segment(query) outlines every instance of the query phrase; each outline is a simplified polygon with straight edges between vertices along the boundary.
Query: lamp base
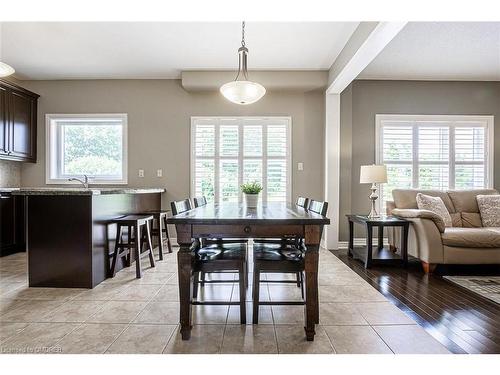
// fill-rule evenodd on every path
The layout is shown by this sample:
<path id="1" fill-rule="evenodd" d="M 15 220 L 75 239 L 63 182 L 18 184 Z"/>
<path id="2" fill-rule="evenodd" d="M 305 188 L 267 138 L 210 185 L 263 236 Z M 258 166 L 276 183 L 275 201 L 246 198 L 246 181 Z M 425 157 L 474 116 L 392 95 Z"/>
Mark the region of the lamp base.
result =
<path id="1" fill-rule="evenodd" d="M 375 183 L 373 183 L 370 189 L 371 189 L 372 192 L 369 198 L 371 201 L 371 210 L 368 216 L 368 218 L 372 219 L 375 218 L 380 218 L 380 216 L 376 209 L 376 200 L 378 199 L 377 188 Z"/>

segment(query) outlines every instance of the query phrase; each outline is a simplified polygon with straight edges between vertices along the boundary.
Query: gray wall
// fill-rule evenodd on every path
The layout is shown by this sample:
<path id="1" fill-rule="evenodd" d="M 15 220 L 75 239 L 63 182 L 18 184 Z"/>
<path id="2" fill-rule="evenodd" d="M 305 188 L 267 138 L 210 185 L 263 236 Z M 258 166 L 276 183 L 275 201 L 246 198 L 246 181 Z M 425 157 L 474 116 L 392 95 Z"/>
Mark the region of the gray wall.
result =
<path id="1" fill-rule="evenodd" d="M 26 88 L 40 94 L 38 114 L 38 162 L 34 164 L 26 163 L 22 165 L 21 186 L 45 186 L 45 113 L 128 113 L 129 143 L 128 160 L 129 186 L 164 187 L 167 191 L 163 198 L 163 206 L 168 207 L 171 200 L 188 196 L 190 187 L 189 165 L 190 155 L 190 116 L 215 115 L 223 116 L 250 115 L 284 115 L 292 117 L 292 196 L 303 195 L 319 198 L 323 196 L 323 175 L 324 103 L 324 93 L 320 91 L 308 92 L 270 92 L 258 103 L 248 106 L 239 106 L 228 102 L 217 92 L 204 92 L 190 93 L 182 88 L 179 80 L 77 80 L 73 81 L 21 81 L 17 83 Z M 304 171 L 296 171 L 296 165 L 299 161 L 304 163 Z M 145 170 L 145 178 L 139 178 L 137 171 L 141 168 Z M 163 178 L 157 178 L 155 171 L 163 168 Z"/>
<path id="2" fill-rule="evenodd" d="M 495 115 L 495 164 L 494 187 L 500 189 L 500 82 L 452 82 L 430 81 L 391 81 L 355 80 L 341 95 L 341 175 L 340 198 L 340 239 L 345 242 L 348 238 L 348 230 L 344 214 L 349 213 L 369 213 L 369 185 L 359 185 L 359 173 L 360 165 L 375 163 L 375 114 L 412 114 L 479 115 Z M 356 235 L 362 235 L 360 230 Z"/>

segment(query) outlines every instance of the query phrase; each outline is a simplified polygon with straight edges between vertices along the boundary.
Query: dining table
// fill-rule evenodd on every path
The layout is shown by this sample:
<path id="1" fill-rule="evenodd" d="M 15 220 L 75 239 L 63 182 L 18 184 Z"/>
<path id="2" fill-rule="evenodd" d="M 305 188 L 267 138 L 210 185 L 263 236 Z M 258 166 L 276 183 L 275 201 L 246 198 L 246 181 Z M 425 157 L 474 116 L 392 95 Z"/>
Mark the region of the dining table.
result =
<path id="1" fill-rule="evenodd" d="M 324 226 L 330 224 L 330 220 L 326 217 L 291 203 L 272 202 L 259 204 L 256 208 L 249 208 L 243 203 L 236 203 L 224 202 L 211 204 L 195 208 L 168 218 L 166 223 L 175 225 L 177 234 L 177 241 L 180 247 L 177 255 L 178 261 L 179 307 L 180 332 L 183 340 L 190 340 L 192 325 L 192 308 L 194 272 L 192 266 L 195 255 L 201 239 L 206 238 L 240 239 L 245 238 L 271 239 L 276 238 L 303 238 L 305 249 L 304 261 L 305 265 L 305 306 L 304 310 L 305 318 L 305 333 L 307 341 L 314 341 L 315 326 L 319 321 L 318 267 L 320 244 Z"/>

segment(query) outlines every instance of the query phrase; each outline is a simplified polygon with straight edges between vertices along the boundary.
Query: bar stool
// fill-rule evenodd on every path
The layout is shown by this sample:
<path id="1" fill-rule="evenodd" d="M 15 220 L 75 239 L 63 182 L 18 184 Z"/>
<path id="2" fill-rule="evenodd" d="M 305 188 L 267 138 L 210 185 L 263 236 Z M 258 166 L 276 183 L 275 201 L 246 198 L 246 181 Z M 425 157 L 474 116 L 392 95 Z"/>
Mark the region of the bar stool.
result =
<path id="1" fill-rule="evenodd" d="M 152 223 L 150 228 L 152 240 L 154 240 L 154 237 L 158 237 L 159 256 L 159 260 L 163 260 L 164 246 L 164 241 L 166 241 L 168 253 L 172 253 L 172 248 L 169 235 L 167 224 L 167 217 L 169 210 L 159 210 L 153 210 L 142 212 L 141 211 L 140 215 L 152 215 L 153 217 Z"/>
<path id="2" fill-rule="evenodd" d="M 116 273 L 116 267 L 117 259 L 126 257 L 126 263 L 130 266 L 132 252 L 134 252 L 136 264 L 136 277 L 141 279 L 142 275 L 141 258 L 145 253 L 149 256 L 151 267 L 155 267 L 151 237 L 150 223 L 153 219 L 153 215 L 129 215 L 115 219 L 110 222 L 117 225 L 117 232 L 110 274 L 113 278 Z M 127 242 L 123 241 L 123 228 L 128 228 Z M 146 245 L 146 251 L 142 251 L 143 245 Z"/>

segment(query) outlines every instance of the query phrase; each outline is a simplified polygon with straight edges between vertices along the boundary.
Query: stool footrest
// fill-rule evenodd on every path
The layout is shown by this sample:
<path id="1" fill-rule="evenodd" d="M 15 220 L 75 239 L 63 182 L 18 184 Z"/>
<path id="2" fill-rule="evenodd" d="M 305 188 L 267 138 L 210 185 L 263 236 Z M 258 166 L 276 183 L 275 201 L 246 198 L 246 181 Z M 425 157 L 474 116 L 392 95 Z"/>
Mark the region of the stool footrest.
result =
<path id="1" fill-rule="evenodd" d="M 305 301 L 263 301 L 259 301 L 258 304 L 261 305 L 305 305 Z"/>

